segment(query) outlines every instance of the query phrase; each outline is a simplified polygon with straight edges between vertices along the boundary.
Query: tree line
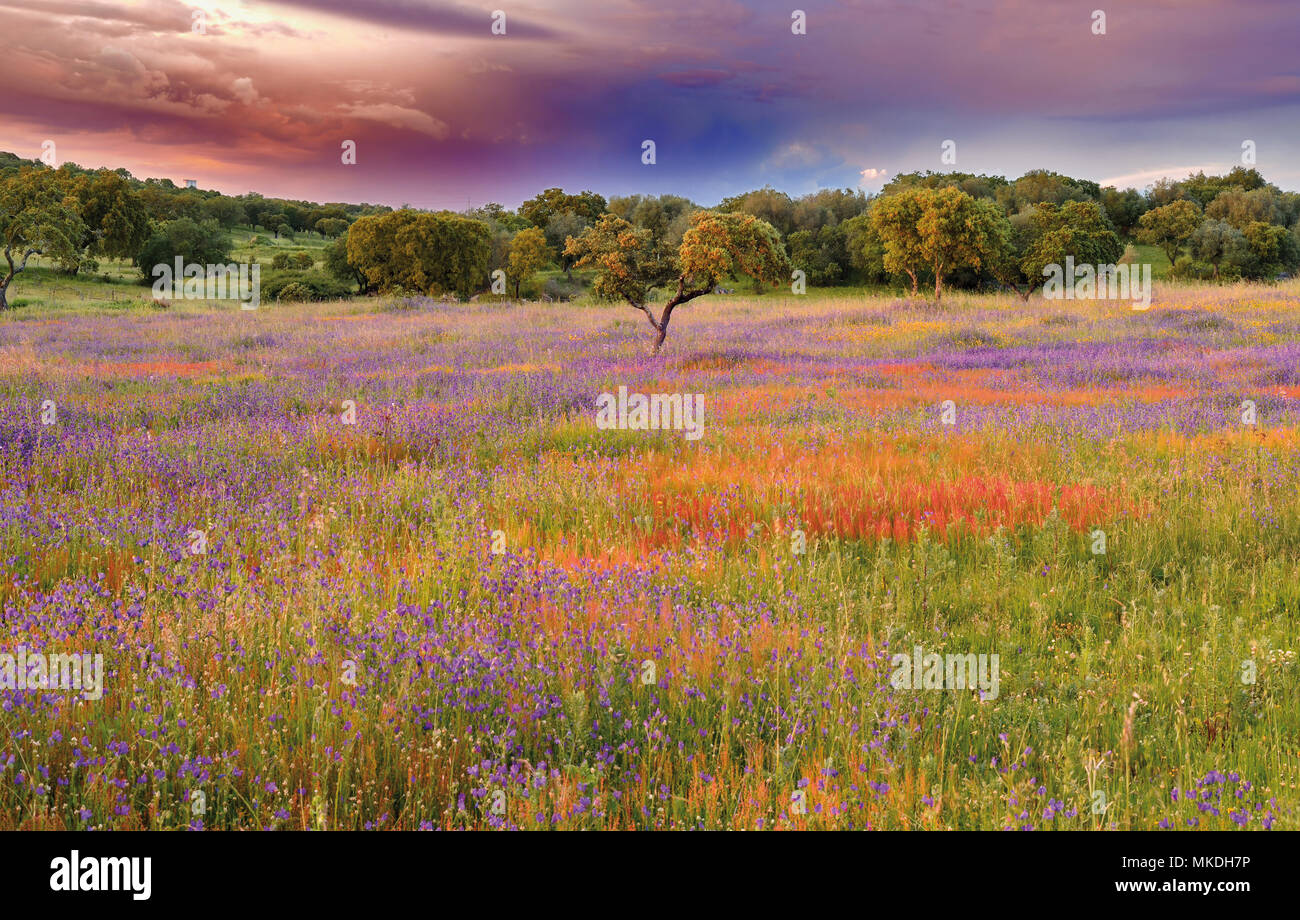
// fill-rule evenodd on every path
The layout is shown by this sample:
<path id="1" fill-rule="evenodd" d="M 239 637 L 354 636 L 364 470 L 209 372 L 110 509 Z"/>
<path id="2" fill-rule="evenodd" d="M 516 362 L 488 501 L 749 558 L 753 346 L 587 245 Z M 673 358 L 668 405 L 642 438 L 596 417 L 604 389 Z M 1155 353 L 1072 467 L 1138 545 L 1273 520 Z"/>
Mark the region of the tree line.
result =
<path id="1" fill-rule="evenodd" d="M 231 197 L 212 190 L 178 187 L 171 179 L 137 179 L 124 169 L 87 169 L 68 162 L 54 170 L 38 160 L 27 160 L 0 151 L 0 234 L 3 238 L 6 266 L 0 269 L 0 309 L 8 308 L 7 289 L 37 254 L 50 259 L 59 271 L 69 275 L 95 273 L 101 259 L 127 260 L 139 267 L 144 281 L 153 265 L 172 261 L 177 255 L 198 263 L 228 262 L 231 246 L 226 232 L 240 226 L 263 231 L 283 239 L 316 232 L 322 239 L 343 238 L 354 220 L 363 215 L 392 210 L 383 205 L 314 202 L 269 198 L 253 192 Z"/>
<path id="2" fill-rule="evenodd" d="M 131 260 L 146 278 L 150 267 L 180 257 L 200 264 L 229 261 L 229 230 L 240 226 L 285 237 L 312 232 L 329 241 L 321 274 L 302 255 L 275 261 L 285 273 L 269 296 L 321 299 L 357 290 L 366 293 L 401 291 L 469 297 L 483 291 L 569 296 L 580 290 L 572 270 L 584 269 L 596 295 L 629 300 L 642 311 L 654 297 L 670 302 L 734 274 L 757 289 L 791 279 L 773 274 L 778 265 L 813 285 L 886 284 L 932 290 L 1013 288 L 1025 298 L 1042 283 L 1044 267 L 1073 257 L 1076 263 L 1114 264 L 1130 242 L 1156 245 L 1167 254 L 1175 277 L 1194 279 L 1269 279 L 1300 267 L 1300 194 L 1280 191 L 1253 168 L 1158 182 L 1144 190 L 1111 188 L 1042 169 L 1014 179 L 954 172 L 899 174 L 876 195 L 848 189 L 825 189 L 795 198 L 768 186 L 724 199 L 709 209 L 676 195 L 604 197 L 594 192 L 548 188 L 512 210 L 494 202 L 459 213 L 347 203 L 322 204 L 178 187 L 168 179 L 136 179 L 125 170 L 88 170 L 69 163 L 57 169 L 0 153 L 0 225 L 8 267 L 0 298 L 33 253 L 47 256 L 65 273 L 94 272 L 99 258 Z M 566 275 L 539 288 L 535 276 L 550 265 Z M 656 339 L 664 333 L 671 308 L 660 318 L 649 315 Z M 703 263 L 694 257 L 707 238 L 715 246 Z"/>

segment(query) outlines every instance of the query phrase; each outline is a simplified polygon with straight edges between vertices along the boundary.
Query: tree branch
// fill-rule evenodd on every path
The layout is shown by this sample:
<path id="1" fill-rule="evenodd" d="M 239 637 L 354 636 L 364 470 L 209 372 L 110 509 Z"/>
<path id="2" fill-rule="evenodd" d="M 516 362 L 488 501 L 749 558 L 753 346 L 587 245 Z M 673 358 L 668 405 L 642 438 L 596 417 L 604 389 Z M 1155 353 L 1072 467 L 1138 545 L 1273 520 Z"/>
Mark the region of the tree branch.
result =
<path id="1" fill-rule="evenodd" d="M 628 303 L 635 308 L 643 312 L 654 329 L 659 332 L 660 327 L 648 305 L 638 303 L 630 298 L 626 298 Z"/>
<path id="2" fill-rule="evenodd" d="M 673 310 L 679 305 L 695 298 L 711 292 L 715 284 L 715 279 L 709 278 L 704 285 L 696 289 L 689 289 L 685 287 L 686 279 L 684 275 L 678 278 L 677 293 L 668 302 L 665 306 L 659 322 L 656 326 L 658 333 L 652 347 L 652 354 L 657 354 L 666 338 L 667 330 Z"/>

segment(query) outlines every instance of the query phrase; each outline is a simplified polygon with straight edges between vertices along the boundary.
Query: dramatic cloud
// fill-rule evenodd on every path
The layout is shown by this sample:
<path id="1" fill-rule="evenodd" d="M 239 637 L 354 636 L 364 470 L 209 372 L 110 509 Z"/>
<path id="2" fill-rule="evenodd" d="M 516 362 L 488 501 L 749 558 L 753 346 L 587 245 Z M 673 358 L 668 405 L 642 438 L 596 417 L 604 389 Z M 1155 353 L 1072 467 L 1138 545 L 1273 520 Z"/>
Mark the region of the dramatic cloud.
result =
<path id="1" fill-rule="evenodd" d="M 493 8 L 479 9 L 469 6 L 425 0 L 303 0 L 273 0 L 277 5 L 296 7 L 306 10 L 333 14 L 345 18 L 411 30 L 423 30 L 443 35 L 481 37 L 489 33 Z M 552 31 L 527 18 L 516 18 L 511 10 L 503 10 L 506 14 L 506 35 L 529 38 L 543 38 L 553 35 Z"/>
<path id="2" fill-rule="evenodd" d="M 273 2 L 146 0 L 0 0 L 0 148 L 36 157 L 43 139 L 55 139 L 62 156 L 85 165 L 126 166 L 138 175 L 197 176 L 202 186 L 328 200 L 360 200 L 454 207 L 495 198 L 511 205 L 545 187 L 592 188 L 607 194 L 676 191 L 706 203 L 765 183 L 799 193 L 825 186 L 877 188 L 899 171 L 954 168 L 940 162 L 940 143 L 955 140 L 958 170 L 1010 174 L 1041 166 L 1095 179 L 1142 185 L 1195 163 L 1226 170 L 1239 161 L 1242 140 L 1256 141 L 1259 169 L 1284 187 L 1300 188 L 1300 21 L 1288 0 L 1155 0 L 1108 10 L 1106 35 L 1093 34 L 1090 6 L 1062 0 L 803 0 L 808 34 L 791 31 L 791 9 L 768 0 L 538 0 L 508 5 L 506 35 L 492 35 L 492 13 L 504 4 L 429 0 L 277 0 Z M 340 143 L 357 141 L 357 165 L 340 163 Z M 656 141 L 657 165 L 641 164 L 641 142 Z"/>

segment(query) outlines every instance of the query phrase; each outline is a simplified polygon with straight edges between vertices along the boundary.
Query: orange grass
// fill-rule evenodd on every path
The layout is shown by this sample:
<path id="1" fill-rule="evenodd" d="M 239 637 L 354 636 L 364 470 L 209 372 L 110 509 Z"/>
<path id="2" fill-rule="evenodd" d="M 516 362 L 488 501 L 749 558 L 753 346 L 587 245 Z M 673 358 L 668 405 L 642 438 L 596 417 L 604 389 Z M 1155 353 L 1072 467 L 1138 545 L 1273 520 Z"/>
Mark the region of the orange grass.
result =
<path id="1" fill-rule="evenodd" d="M 678 548 L 687 542 L 683 530 L 733 542 L 743 540 L 755 524 L 776 531 L 790 515 L 807 534 L 862 540 L 911 540 L 922 526 L 944 538 L 951 527 L 981 536 L 995 529 L 1040 524 L 1055 508 L 1071 527 L 1080 531 L 1124 512 L 1141 513 L 1142 507 L 1126 498 L 1121 489 L 1076 482 L 1057 483 L 1026 472 L 1009 471 L 1002 458 L 984 455 L 979 444 L 957 437 L 942 440 L 906 442 L 858 440 L 800 453 L 776 441 L 766 451 L 747 451 L 743 458 L 719 453 L 700 453 L 688 467 L 664 453 L 651 453 L 614 476 L 617 492 L 646 505 L 653 525 L 641 541 L 643 549 Z M 943 448 L 937 460 L 925 456 L 926 448 Z"/>

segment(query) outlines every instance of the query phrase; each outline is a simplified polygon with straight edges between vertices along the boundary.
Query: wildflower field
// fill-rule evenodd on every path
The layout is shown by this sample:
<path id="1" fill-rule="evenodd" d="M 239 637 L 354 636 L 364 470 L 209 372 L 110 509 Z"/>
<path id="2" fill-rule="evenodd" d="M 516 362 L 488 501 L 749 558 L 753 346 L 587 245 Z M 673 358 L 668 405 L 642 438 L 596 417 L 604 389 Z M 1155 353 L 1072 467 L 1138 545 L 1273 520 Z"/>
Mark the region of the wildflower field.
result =
<path id="1" fill-rule="evenodd" d="M 24 307 L 0 320 L 0 648 L 102 653 L 103 696 L 0 688 L 0 828 L 1219 829 L 1299 828 L 1300 736 L 1296 650 L 1300 612 L 1300 284 L 1276 286 L 1162 287 L 1145 313 L 1123 304 L 962 295 L 938 305 L 880 297 L 711 296 L 682 308 L 663 356 L 646 357 L 647 323 L 627 307 L 389 299 L 239 310 L 217 305 Z M 619 390 L 702 395 L 705 433 L 597 429 L 596 398 Z M 895 687 L 893 657 L 924 653 L 998 655 L 998 692 Z"/>

